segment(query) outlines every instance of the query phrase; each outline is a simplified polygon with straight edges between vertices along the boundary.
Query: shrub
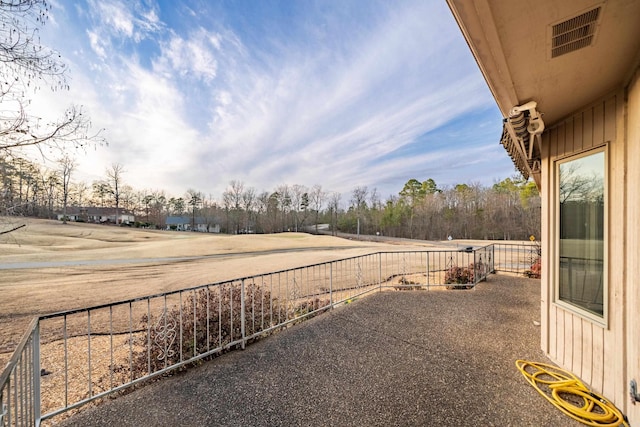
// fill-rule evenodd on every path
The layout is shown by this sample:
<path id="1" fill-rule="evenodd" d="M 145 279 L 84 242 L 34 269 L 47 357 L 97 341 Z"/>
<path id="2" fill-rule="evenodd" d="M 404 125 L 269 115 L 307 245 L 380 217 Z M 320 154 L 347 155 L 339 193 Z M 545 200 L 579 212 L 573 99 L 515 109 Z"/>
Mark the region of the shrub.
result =
<path id="1" fill-rule="evenodd" d="M 523 273 L 526 277 L 538 279 L 541 278 L 541 259 L 539 256 L 532 264 L 530 268 Z"/>
<path id="2" fill-rule="evenodd" d="M 164 368 L 217 348 L 223 348 L 234 341 L 241 339 L 242 335 L 241 324 L 241 288 L 227 285 L 183 294 L 182 307 L 176 305 L 158 315 L 142 316 L 142 331 L 150 331 L 132 339 L 135 350 L 132 360 L 133 374 L 137 377 L 160 370 Z M 272 298 L 270 292 L 255 284 L 250 284 L 245 287 L 245 335 L 250 336 L 272 327 L 287 316 L 277 298 Z"/>
<path id="3" fill-rule="evenodd" d="M 445 284 L 464 285 L 466 286 L 447 286 L 447 289 L 456 289 L 463 288 L 470 289 L 475 282 L 475 277 L 476 271 L 481 279 L 486 275 L 488 265 L 478 261 L 476 264 L 472 263 L 467 267 L 460 267 L 456 265 L 453 266 L 448 269 L 445 274 Z"/>
<path id="4" fill-rule="evenodd" d="M 445 274 L 445 284 L 473 284 L 473 268 L 465 268 L 454 265 L 447 270 Z M 455 286 L 446 288 L 450 289 L 455 288 L 459 288 L 459 286 Z"/>

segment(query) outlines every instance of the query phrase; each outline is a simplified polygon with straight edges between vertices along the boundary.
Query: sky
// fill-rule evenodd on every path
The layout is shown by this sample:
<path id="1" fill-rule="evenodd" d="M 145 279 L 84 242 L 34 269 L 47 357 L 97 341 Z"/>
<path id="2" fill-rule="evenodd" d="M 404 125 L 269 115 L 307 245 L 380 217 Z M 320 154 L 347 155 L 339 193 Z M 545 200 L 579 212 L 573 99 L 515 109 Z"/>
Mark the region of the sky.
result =
<path id="1" fill-rule="evenodd" d="M 271 191 L 281 184 L 320 185 L 326 191 L 348 195 L 356 187 L 376 188 L 382 198 L 398 193 L 409 179 L 434 179 L 440 188 L 463 183 L 490 185 L 515 174 L 515 169 L 499 141 L 501 134 L 501 114 L 445 1 L 425 0 L 282 0 L 161 0 L 54 0 L 47 24 L 39 31 L 43 43 L 58 51 L 69 68 L 69 91 L 37 91 L 30 107 L 39 116 L 59 116 L 70 104 L 81 105 L 109 145 L 75 153 L 78 166 L 72 178 L 89 182 L 105 178 L 107 168 L 116 163 L 124 166 L 123 180 L 137 190 L 162 189 L 177 197 L 192 189 L 220 198 L 232 179 L 260 191 Z"/>

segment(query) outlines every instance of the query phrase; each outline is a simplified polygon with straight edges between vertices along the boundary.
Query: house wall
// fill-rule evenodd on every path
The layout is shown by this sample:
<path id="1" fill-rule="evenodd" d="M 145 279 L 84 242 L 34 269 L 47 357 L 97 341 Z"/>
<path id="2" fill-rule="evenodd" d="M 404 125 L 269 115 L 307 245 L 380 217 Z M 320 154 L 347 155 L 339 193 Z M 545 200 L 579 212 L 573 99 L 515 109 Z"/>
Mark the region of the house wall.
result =
<path id="1" fill-rule="evenodd" d="M 553 361 L 577 375 L 586 383 L 612 401 L 625 413 L 629 407 L 627 366 L 629 358 L 626 344 L 632 340 L 637 347 L 637 333 L 627 329 L 632 311 L 638 311 L 638 287 L 629 280 L 629 265 L 634 262 L 637 276 L 638 252 L 638 210 L 640 178 L 636 175 L 640 164 L 636 164 L 633 178 L 629 175 L 631 154 L 635 155 L 633 162 L 638 163 L 640 153 L 636 128 L 636 141 L 628 144 L 626 128 L 627 112 L 626 91 L 620 90 L 545 131 L 542 137 L 542 219 L 543 253 L 548 254 L 542 267 L 541 308 L 541 347 Z M 555 232 L 557 191 L 556 193 L 555 161 L 603 145 L 607 145 L 607 187 L 608 207 L 605 217 L 607 228 L 605 253 L 607 293 L 605 297 L 605 317 L 599 321 L 571 307 L 555 301 L 555 262 L 558 258 Z M 636 80 L 633 91 L 636 104 L 640 103 L 640 90 Z M 635 250 L 631 250 L 628 232 L 631 228 L 635 234 Z M 635 122 L 640 120 L 640 109 L 635 106 Z M 626 297 L 635 291 L 635 300 Z M 629 206 L 625 212 L 625 200 Z"/>
<path id="2" fill-rule="evenodd" d="M 633 378 L 640 385 L 640 257 L 640 187 L 640 68 L 638 68 L 629 86 L 627 94 L 628 95 L 626 148 L 627 164 L 626 220 L 629 224 L 626 245 L 626 256 L 625 271 L 627 314 L 627 329 L 626 342 L 628 346 L 627 369 L 627 383 Z M 635 405 L 628 404 L 626 413 L 634 426 L 640 426 L 640 402 Z"/>
<path id="3" fill-rule="evenodd" d="M 66 216 L 68 221 L 75 221 L 78 219 L 79 215 L 71 214 L 67 214 Z M 63 214 L 57 214 L 57 219 L 59 220 L 63 220 L 65 215 Z"/>

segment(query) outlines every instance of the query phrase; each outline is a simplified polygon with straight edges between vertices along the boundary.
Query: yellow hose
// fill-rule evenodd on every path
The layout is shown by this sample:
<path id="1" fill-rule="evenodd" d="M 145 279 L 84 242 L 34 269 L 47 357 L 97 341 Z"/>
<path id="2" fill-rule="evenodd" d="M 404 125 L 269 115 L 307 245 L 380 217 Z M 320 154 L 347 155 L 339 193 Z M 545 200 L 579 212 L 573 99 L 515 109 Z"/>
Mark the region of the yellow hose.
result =
<path id="1" fill-rule="evenodd" d="M 576 376 L 569 372 L 548 364 L 533 362 L 518 359 L 515 364 L 527 380 L 542 396 L 568 416 L 577 421 L 589 426 L 628 426 L 628 424 L 623 414 L 610 402 L 603 397 L 589 390 Z M 577 404 L 573 402 L 582 402 Z"/>

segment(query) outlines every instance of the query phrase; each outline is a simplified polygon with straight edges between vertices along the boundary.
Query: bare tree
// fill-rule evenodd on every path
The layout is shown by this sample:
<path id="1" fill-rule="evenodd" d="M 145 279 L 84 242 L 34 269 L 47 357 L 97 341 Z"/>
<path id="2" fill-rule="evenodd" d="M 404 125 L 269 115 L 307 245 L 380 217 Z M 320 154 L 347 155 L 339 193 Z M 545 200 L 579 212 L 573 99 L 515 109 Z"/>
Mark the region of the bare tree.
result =
<path id="1" fill-rule="evenodd" d="M 306 207 L 308 207 L 308 191 L 307 187 L 299 184 L 295 184 L 290 187 L 291 208 L 294 218 L 294 228 L 295 232 L 299 232 L 299 215 L 300 211 L 306 211 Z M 305 203 L 305 195 L 307 195 L 307 199 Z"/>
<path id="2" fill-rule="evenodd" d="M 114 162 L 106 171 L 110 193 L 112 194 L 115 205 L 115 223 L 118 224 L 119 222 L 119 212 L 120 204 L 121 192 L 123 185 L 122 176 L 124 173 L 124 167 L 120 164 Z"/>
<path id="3" fill-rule="evenodd" d="M 20 152 L 23 147 L 34 146 L 38 148 L 45 146 L 63 149 L 69 146 L 82 147 L 88 144 L 105 144 L 101 130 L 92 134 L 90 117 L 83 113 L 81 106 L 69 106 L 59 119 L 47 122 L 31 115 L 26 108 L 29 104 L 28 96 L 41 88 L 40 85 L 47 85 L 52 90 L 68 90 L 66 75 L 67 69 L 59 54 L 41 43 L 38 31 L 47 21 L 51 4 L 46 0 L 11 0 L 0 2 L 0 103 L 2 107 L 0 114 L 0 154 L 6 156 Z M 8 221 L 6 226 L 4 222 L 0 226 L 0 234 L 5 234 L 20 227 Z M 13 215 L 18 213 L 12 206 L 10 210 L 5 208 L 5 213 Z M 18 211 L 30 206 L 21 201 Z"/>
<path id="4" fill-rule="evenodd" d="M 355 211 L 356 215 L 357 225 L 357 234 L 360 235 L 360 223 L 363 213 L 363 212 L 367 210 L 367 204 L 366 202 L 368 194 L 368 188 L 365 186 L 359 186 L 354 189 L 352 193 L 351 204 L 351 208 Z"/>
<path id="5" fill-rule="evenodd" d="M 156 228 L 164 224 L 165 220 L 164 221 L 163 213 L 167 207 L 168 200 L 163 190 L 155 190 L 153 193 L 153 200 L 152 209 L 154 221 Z"/>
<path id="6" fill-rule="evenodd" d="M 43 179 L 43 183 L 47 193 L 47 205 L 49 217 L 53 219 L 53 205 L 56 198 L 58 187 L 60 183 L 60 179 L 58 171 L 50 171 Z"/>
<path id="7" fill-rule="evenodd" d="M 329 207 L 330 213 L 332 234 L 337 236 L 337 224 L 338 212 L 341 199 L 341 194 L 337 192 L 333 192 L 329 197 Z M 335 220 L 333 219 L 335 215 Z"/>
<path id="8" fill-rule="evenodd" d="M 275 194 L 282 213 L 282 231 L 288 231 L 287 218 L 289 212 L 291 208 L 291 190 L 289 184 L 280 184 L 276 189 Z"/>
<path id="9" fill-rule="evenodd" d="M 369 224 L 371 228 L 370 230 L 371 234 L 372 232 L 379 233 L 380 229 L 382 214 L 382 204 L 378 190 L 374 187 L 371 191 L 369 197 L 370 205 Z"/>
<path id="10" fill-rule="evenodd" d="M 72 191 L 73 203 L 77 206 L 82 207 L 84 202 L 86 198 L 86 194 L 90 189 L 86 182 L 80 182 L 72 184 Z"/>
<path id="11" fill-rule="evenodd" d="M 242 202 L 242 196 L 244 189 L 244 184 L 240 181 L 232 180 L 223 194 L 223 200 L 227 213 L 227 222 L 232 215 L 233 219 L 233 227 L 236 234 L 240 233 L 240 217 Z"/>
<path id="12" fill-rule="evenodd" d="M 322 186 L 316 183 L 313 187 L 310 193 L 311 205 L 313 210 L 315 214 L 315 230 L 317 234 L 318 228 L 319 216 L 327 196 L 325 192 L 322 190 Z"/>
<path id="13" fill-rule="evenodd" d="M 92 203 L 97 204 L 101 207 L 105 207 L 105 199 L 110 192 L 109 184 L 105 181 L 100 180 L 92 182 Z"/>
<path id="14" fill-rule="evenodd" d="M 3 106 L 0 116 L 0 151 L 8 152 L 23 147 L 44 144 L 60 147 L 66 145 L 83 146 L 88 143 L 104 143 L 100 131 L 90 135 L 91 125 L 89 117 L 83 114 L 82 107 L 70 106 L 59 119 L 49 123 L 43 123 L 38 119 L 29 115 L 25 107 L 29 102 L 27 98 L 29 91 L 37 91 L 42 83 L 48 84 L 52 90 L 68 90 L 66 74 L 67 68 L 56 51 L 42 45 L 37 30 L 48 21 L 49 3 L 45 0 L 14 0 L 0 2 L 0 102 Z"/>
<path id="15" fill-rule="evenodd" d="M 120 207 L 124 210 L 131 211 L 135 211 L 139 207 L 140 203 L 138 199 L 136 191 L 129 185 L 122 185 L 120 192 Z"/>
<path id="16" fill-rule="evenodd" d="M 70 191 L 71 176 L 76 165 L 75 160 L 69 156 L 66 155 L 57 161 L 60 167 L 60 171 L 62 179 L 62 187 L 63 217 L 63 224 L 67 224 L 67 210 L 68 202 Z"/>
<path id="17" fill-rule="evenodd" d="M 245 232 L 249 232 L 252 226 L 250 225 L 252 213 L 254 209 L 254 205 L 256 204 L 256 191 L 254 187 L 249 187 L 243 192 L 242 197 L 243 206 L 245 213 L 246 217 L 245 228 Z"/>
<path id="18" fill-rule="evenodd" d="M 268 216 L 269 208 L 270 195 L 268 191 L 263 191 L 257 196 L 255 205 L 256 217 L 256 232 L 270 232 L 273 228 L 273 224 L 269 224 L 269 214 Z"/>

